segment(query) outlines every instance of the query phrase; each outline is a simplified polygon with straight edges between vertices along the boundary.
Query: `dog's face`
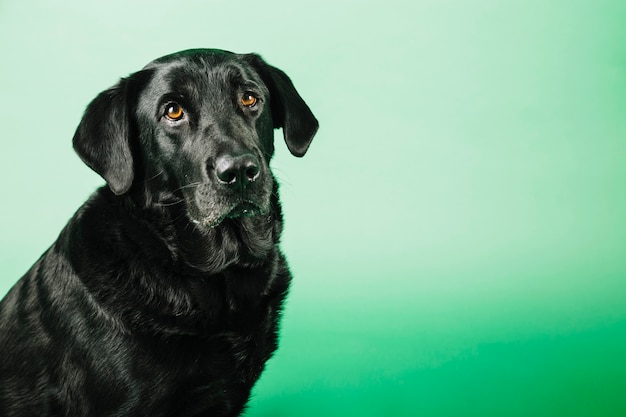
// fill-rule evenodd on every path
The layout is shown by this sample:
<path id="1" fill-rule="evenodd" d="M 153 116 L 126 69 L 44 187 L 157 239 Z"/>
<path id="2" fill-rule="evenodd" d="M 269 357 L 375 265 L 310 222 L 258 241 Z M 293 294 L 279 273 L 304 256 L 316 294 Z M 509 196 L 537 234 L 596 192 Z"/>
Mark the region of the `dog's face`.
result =
<path id="1" fill-rule="evenodd" d="M 119 195 L 138 188 L 149 192 L 158 204 L 176 204 L 184 202 L 189 220 L 203 227 L 216 227 L 225 218 L 257 215 L 268 212 L 273 185 L 269 163 L 274 150 L 273 129 L 282 126 L 286 144 L 295 156 L 304 155 L 317 129 L 317 122 L 287 76 L 281 71 L 266 64 L 257 55 L 239 55 L 217 50 L 190 50 L 160 58 L 101 94 L 89 105 L 74 138 L 74 147 L 86 164 L 104 177 L 112 191 Z"/>
<path id="2" fill-rule="evenodd" d="M 270 106 L 270 92 L 257 72 L 248 64 L 230 55 L 205 54 L 162 59 L 151 64 L 147 68 L 153 71 L 152 77 L 139 96 L 137 107 L 137 117 L 146 161 L 151 165 L 149 175 L 162 177 L 159 182 L 165 179 L 184 196 L 189 216 L 194 222 L 209 227 L 217 225 L 226 218 L 267 213 L 273 185 L 268 163 L 273 152 L 273 125 Z"/>

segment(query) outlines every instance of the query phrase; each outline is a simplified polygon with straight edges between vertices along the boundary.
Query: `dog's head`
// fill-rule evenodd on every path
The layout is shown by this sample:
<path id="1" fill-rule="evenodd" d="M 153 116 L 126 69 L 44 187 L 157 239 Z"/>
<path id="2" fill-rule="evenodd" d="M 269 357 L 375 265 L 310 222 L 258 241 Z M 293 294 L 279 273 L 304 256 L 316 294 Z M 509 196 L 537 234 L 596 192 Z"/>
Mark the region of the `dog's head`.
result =
<path id="1" fill-rule="evenodd" d="M 148 191 L 157 204 L 184 204 L 190 221 L 205 227 L 216 227 L 223 219 L 266 213 L 269 208 L 274 183 L 268 164 L 274 151 L 273 129 L 282 127 L 285 141 L 291 153 L 299 157 L 305 154 L 318 127 L 317 121 L 284 72 L 267 64 L 257 54 L 240 55 L 218 50 L 201 49 L 185 51 L 159 58 L 96 97 L 87 108 L 74 137 L 74 148 L 85 163 L 105 179 L 111 190 L 119 196 L 137 188 Z"/>

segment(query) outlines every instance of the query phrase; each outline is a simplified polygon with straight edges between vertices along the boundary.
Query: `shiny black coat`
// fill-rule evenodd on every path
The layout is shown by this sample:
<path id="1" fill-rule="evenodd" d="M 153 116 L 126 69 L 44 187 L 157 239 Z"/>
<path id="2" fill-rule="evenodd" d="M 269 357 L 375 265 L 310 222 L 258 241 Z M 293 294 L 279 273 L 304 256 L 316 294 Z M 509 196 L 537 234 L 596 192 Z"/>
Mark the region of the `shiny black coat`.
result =
<path id="1" fill-rule="evenodd" d="M 191 50 L 161 58 L 99 95 L 88 107 L 74 138 L 74 146 L 81 158 L 107 181 L 73 216 L 56 241 L 0 303 L 0 416 L 237 416 L 243 411 L 251 390 L 277 346 L 277 334 L 282 305 L 292 278 L 278 245 L 283 222 L 276 184 L 268 165 L 273 152 L 273 128 L 282 127 L 286 143 L 295 156 L 303 156 L 317 128 L 317 122 L 283 72 L 266 64 L 257 55 L 238 55 L 216 50 Z M 257 101 L 249 107 L 252 95 Z"/>

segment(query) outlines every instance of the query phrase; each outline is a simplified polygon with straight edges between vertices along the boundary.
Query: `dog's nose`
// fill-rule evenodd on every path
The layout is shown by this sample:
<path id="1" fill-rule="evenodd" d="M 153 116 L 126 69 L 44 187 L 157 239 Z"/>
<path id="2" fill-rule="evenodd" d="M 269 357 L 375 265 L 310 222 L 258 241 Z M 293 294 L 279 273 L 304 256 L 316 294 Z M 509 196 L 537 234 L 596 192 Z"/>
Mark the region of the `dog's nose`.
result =
<path id="1" fill-rule="evenodd" d="M 225 155 L 218 158 L 215 165 L 215 172 L 219 183 L 235 188 L 242 189 L 259 178 L 260 174 L 259 162 L 255 156 L 251 154 L 238 155 L 240 156 Z"/>

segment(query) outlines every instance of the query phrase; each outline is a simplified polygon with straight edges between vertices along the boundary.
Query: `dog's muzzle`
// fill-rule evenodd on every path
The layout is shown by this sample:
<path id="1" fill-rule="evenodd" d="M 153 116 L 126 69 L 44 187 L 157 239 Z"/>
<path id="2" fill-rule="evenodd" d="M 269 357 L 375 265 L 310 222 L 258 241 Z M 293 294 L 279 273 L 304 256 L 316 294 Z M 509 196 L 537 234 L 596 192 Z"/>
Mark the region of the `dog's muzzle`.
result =
<path id="1" fill-rule="evenodd" d="M 233 219 L 268 214 L 270 207 L 270 198 L 272 190 L 272 182 L 267 176 L 267 170 L 253 153 L 243 153 L 241 154 L 223 154 L 214 159 L 208 168 L 209 181 L 197 187 L 189 207 L 189 215 L 194 223 L 213 228 L 218 226 L 225 219 Z"/>

